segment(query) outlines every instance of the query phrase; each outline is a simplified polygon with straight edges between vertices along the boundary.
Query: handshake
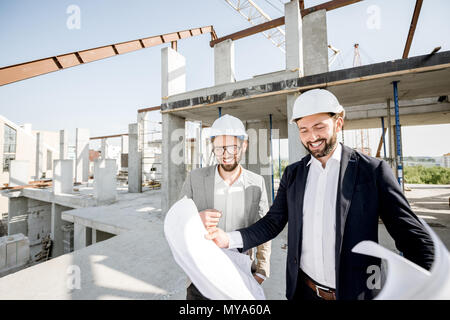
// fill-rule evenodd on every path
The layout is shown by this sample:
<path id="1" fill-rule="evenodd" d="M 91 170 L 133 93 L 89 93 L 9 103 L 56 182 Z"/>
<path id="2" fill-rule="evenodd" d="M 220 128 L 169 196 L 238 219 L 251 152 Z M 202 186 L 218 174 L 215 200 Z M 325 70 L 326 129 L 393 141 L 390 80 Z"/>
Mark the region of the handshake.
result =
<path id="1" fill-rule="evenodd" d="M 221 212 L 215 209 L 207 209 L 200 212 L 199 213 L 202 222 L 208 232 L 204 237 L 209 240 L 213 240 L 216 245 L 220 248 L 229 248 L 229 238 L 226 232 L 216 226 L 218 223 L 222 214 Z"/>

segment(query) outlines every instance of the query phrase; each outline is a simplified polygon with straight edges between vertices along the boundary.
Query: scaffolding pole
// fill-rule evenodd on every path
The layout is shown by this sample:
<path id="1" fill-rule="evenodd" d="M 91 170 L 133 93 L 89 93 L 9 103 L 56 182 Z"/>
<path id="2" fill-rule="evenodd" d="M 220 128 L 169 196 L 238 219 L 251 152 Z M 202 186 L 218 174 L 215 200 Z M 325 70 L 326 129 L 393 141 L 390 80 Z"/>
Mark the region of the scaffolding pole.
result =
<path id="1" fill-rule="evenodd" d="M 396 149 L 397 162 L 397 166 L 398 182 L 404 192 L 403 170 L 402 156 L 401 143 L 401 131 L 399 117 L 398 91 L 398 87 L 397 85 L 398 81 L 394 81 L 393 84 L 394 97 L 395 111 L 395 119 L 396 137 L 397 151 Z"/>
<path id="2" fill-rule="evenodd" d="M 383 145 L 384 159 L 386 159 L 386 150 L 385 135 L 385 131 L 384 127 L 385 129 L 384 122 L 384 117 L 381 117 L 382 131 L 382 141 Z"/>

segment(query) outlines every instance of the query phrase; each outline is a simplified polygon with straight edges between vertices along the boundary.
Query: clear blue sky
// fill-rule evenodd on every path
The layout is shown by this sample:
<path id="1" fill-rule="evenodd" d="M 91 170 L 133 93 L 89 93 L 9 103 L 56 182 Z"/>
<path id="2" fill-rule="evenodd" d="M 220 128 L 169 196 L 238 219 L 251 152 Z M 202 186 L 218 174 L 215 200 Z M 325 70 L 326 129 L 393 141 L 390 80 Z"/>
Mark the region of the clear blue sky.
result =
<path id="1" fill-rule="evenodd" d="M 58 0 L 0 0 L 0 67 L 84 49 L 202 26 L 213 25 L 218 35 L 222 36 L 249 27 L 248 23 L 222 0 L 168 0 L 160 1 L 128 0 Z M 128 124 L 136 121 L 136 109 L 160 105 L 160 46 L 99 61 L 0 87 L 0 114 L 19 124 L 32 123 L 34 129 L 45 130 L 69 129 L 73 137 L 76 126 L 90 128 L 92 136 L 127 132 Z M 342 51 L 342 58 L 335 62 L 332 69 L 352 67 L 352 45 L 356 42 L 360 43 L 362 63 L 366 64 L 401 58 L 416 0 L 374 0 L 365 1 L 327 13 L 328 42 Z M 442 51 L 450 49 L 450 18 L 450 0 L 428 0 L 424 2 L 409 56 L 429 53 L 435 46 L 442 46 Z M 283 53 L 261 35 L 256 35 L 235 42 L 237 80 L 247 79 L 255 75 L 284 69 L 285 61 Z M 213 50 L 209 46 L 209 34 L 178 41 L 178 49 L 187 59 L 187 90 L 213 86 Z M 429 140 L 436 141 L 431 133 L 450 137 L 450 124 L 441 126 L 404 128 L 404 155 L 426 155 L 437 156 L 450 151 L 450 143 L 443 142 L 435 144 Z M 253 0 L 273 18 L 281 16 L 284 0 Z M 81 29 L 68 30 L 66 23 L 69 16 L 65 11 L 73 3 L 81 8 Z M 369 28 L 367 22 L 371 15 L 367 10 L 374 5 L 379 9 L 380 28 Z M 306 1 L 304 6 L 308 7 L 325 1 Z"/>

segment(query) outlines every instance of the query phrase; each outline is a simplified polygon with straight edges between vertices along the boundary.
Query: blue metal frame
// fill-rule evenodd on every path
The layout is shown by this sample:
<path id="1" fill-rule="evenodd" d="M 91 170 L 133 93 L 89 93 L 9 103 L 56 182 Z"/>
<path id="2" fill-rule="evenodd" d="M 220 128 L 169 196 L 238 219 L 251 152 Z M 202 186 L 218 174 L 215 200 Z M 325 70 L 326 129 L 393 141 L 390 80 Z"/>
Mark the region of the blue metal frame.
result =
<path id="1" fill-rule="evenodd" d="M 381 117 L 382 129 L 382 137 L 383 143 L 384 157 L 386 160 L 386 145 L 385 138 L 384 121 L 384 117 Z"/>
<path id="2" fill-rule="evenodd" d="M 399 115 L 398 93 L 398 87 L 397 85 L 398 81 L 394 81 L 393 84 L 394 97 L 395 109 L 395 119 L 396 135 L 397 149 L 396 147 L 397 155 L 397 164 L 398 182 L 403 189 L 403 170 L 401 158 L 401 137 Z"/>

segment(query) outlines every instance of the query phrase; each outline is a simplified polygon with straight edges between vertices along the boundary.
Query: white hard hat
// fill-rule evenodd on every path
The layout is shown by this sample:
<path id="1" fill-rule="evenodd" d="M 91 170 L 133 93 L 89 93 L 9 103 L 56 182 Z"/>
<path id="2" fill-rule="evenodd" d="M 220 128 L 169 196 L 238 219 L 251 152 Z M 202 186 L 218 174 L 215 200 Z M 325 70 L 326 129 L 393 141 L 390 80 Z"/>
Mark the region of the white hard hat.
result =
<path id="1" fill-rule="evenodd" d="M 343 116 L 345 116 L 345 112 L 344 108 L 340 105 L 337 99 L 330 91 L 323 89 L 315 89 L 304 92 L 294 101 L 293 111 L 292 115 L 291 122 L 295 122 L 295 120 L 303 117 L 319 113 L 339 113 L 343 112 Z"/>
<path id="2" fill-rule="evenodd" d="M 227 135 L 234 136 L 238 137 L 243 140 L 246 140 L 248 136 L 245 129 L 244 125 L 241 120 L 231 115 L 226 114 L 215 120 L 211 128 L 210 133 L 210 137 L 212 138 L 216 136 Z"/>

